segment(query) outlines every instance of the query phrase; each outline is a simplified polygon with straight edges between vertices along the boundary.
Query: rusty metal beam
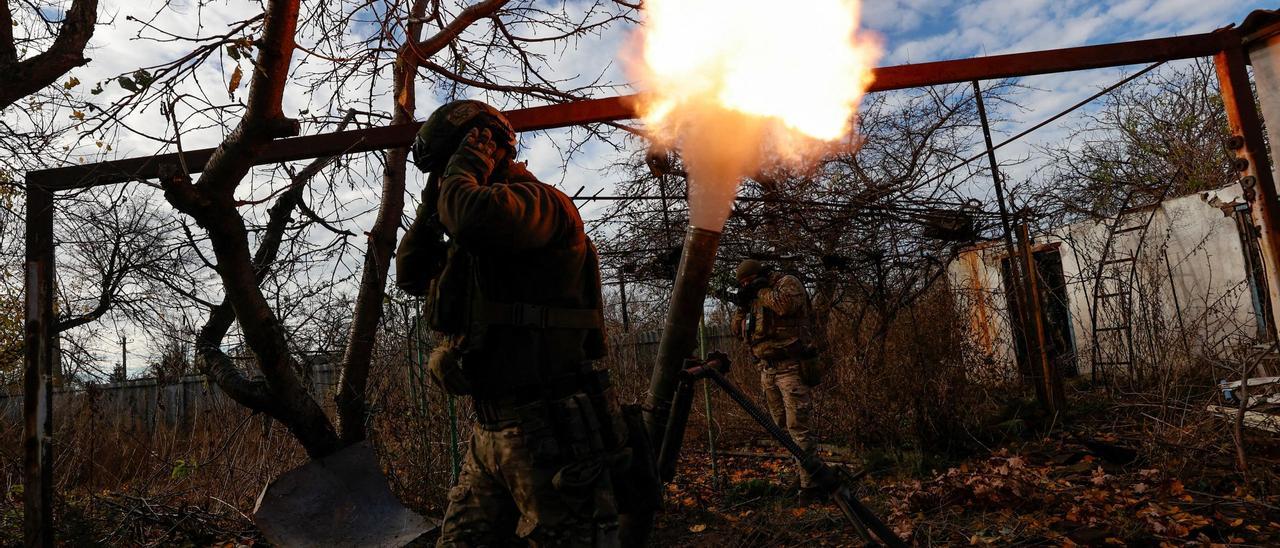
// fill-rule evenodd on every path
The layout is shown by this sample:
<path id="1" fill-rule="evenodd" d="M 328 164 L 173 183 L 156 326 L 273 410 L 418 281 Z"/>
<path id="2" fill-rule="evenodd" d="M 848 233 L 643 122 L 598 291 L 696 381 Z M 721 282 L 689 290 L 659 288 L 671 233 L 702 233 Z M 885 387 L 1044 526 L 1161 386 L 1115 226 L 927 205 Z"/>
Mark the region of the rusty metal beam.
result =
<path id="1" fill-rule="evenodd" d="M 1211 56 L 1231 45 L 1240 43 L 1239 32 L 1230 29 L 1210 33 L 1119 43 L 876 68 L 870 91 L 875 92 L 983 80 L 1009 78 Z M 26 180 L 52 189 L 70 189 L 158 177 L 163 166 L 204 166 L 215 150 L 211 148 L 185 152 L 185 163 L 174 153 L 85 164 L 30 172 Z M 365 152 L 403 146 L 411 140 L 420 124 L 416 123 L 280 139 L 271 143 L 256 161 L 259 165 L 301 160 L 323 156 Z M 506 111 L 518 131 L 530 131 L 635 118 L 635 96 L 619 96 Z"/>
<path id="2" fill-rule="evenodd" d="M 1233 46 L 1226 48 L 1215 56 L 1218 79 L 1230 130 L 1234 138 L 1230 144 L 1238 160 L 1237 167 L 1245 197 L 1250 205 L 1257 230 L 1273 317 L 1267 318 L 1268 329 L 1274 334 L 1280 322 L 1280 201 L 1271 167 L 1268 160 L 1267 147 L 1261 117 L 1258 111 L 1247 68 L 1248 56 L 1242 42 L 1238 41 Z"/>
<path id="3" fill-rule="evenodd" d="M 184 163 L 195 171 L 206 164 L 216 148 L 185 151 L 185 161 L 180 160 L 178 152 L 77 165 L 30 172 L 26 181 L 57 190 L 79 188 L 154 178 L 164 169 L 175 169 Z M 271 142 L 254 164 L 262 165 L 310 159 L 318 157 L 367 152 L 408 145 L 422 123 L 410 123 L 281 139 Z M 532 131 L 634 118 L 631 95 L 571 102 L 507 111 L 507 116 L 518 131 Z"/>
<path id="4" fill-rule="evenodd" d="M 983 80 L 1011 78 L 1176 60 L 1214 55 L 1229 45 L 1239 43 L 1238 33 L 1231 28 L 1204 34 L 1049 50 L 895 66 L 875 69 L 875 80 L 868 91 L 884 91 Z"/>

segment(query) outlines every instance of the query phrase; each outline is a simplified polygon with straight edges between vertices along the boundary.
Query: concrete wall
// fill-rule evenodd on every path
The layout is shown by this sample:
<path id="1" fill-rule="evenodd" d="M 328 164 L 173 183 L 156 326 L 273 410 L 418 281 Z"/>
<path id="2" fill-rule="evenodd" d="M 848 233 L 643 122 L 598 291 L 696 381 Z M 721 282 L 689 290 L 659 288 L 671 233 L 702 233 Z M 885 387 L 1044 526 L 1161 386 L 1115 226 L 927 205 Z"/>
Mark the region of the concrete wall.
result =
<path id="1" fill-rule="evenodd" d="M 1216 354 L 1233 345 L 1252 344 L 1258 333 L 1259 325 L 1248 275 L 1245 249 L 1233 212 L 1243 202 L 1238 185 L 1215 191 L 1169 199 L 1156 206 L 1126 215 L 1123 226 L 1140 225 L 1151 219 L 1144 238 L 1141 230 L 1116 236 L 1110 258 L 1137 254 L 1131 283 L 1108 282 L 1109 292 L 1123 292 L 1126 297 L 1106 299 L 1098 311 L 1099 326 L 1132 324 L 1135 356 L 1138 360 L 1159 361 L 1172 347 Z M 1011 363 L 1013 350 L 1001 263 L 1006 251 L 1002 242 L 985 242 L 963 252 L 948 268 L 949 283 L 960 304 L 968 309 L 973 345 L 997 361 Z M 1108 232 L 1108 224 L 1090 220 L 1033 235 L 1034 247 L 1038 251 L 1056 249 L 1061 256 L 1070 322 L 1070 331 L 1080 372 L 1090 372 L 1094 354 L 1093 313 L 1095 284 Z M 1104 334 L 1096 341 L 1103 357 L 1099 362 L 1112 361 L 1107 355 L 1118 355 L 1124 342 Z M 1130 264 L 1108 266 L 1107 278 L 1127 278 Z M 1120 300 L 1128 297 L 1128 307 Z"/>

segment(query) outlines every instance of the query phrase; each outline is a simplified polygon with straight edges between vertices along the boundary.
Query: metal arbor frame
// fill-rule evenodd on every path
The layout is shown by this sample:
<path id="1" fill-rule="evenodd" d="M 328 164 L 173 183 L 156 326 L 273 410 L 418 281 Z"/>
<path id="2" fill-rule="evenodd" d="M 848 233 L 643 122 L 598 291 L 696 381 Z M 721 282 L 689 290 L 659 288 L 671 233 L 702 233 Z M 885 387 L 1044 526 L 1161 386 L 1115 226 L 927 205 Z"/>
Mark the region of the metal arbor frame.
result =
<path id="1" fill-rule="evenodd" d="M 1230 27 L 1210 33 L 1118 43 L 876 68 L 871 92 L 1123 66 L 1202 57 L 1215 57 L 1232 132 L 1239 137 L 1235 153 L 1245 160 L 1240 182 L 1255 195 L 1250 204 L 1258 221 L 1266 275 L 1273 303 L 1280 300 L 1280 209 L 1261 124 L 1247 72 L 1248 46 L 1280 32 L 1280 13 L 1260 11 L 1250 15 L 1242 28 Z M 25 434 L 25 537 L 27 546 L 52 546 L 52 379 L 54 360 L 54 192 L 154 178 L 176 171 L 180 165 L 203 168 L 215 149 L 196 150 L 33 171 L 26 174 L 25 333 L 24 394 Z M 252 163 L 260 165 L 407 146 L 420 124 L 416 123 L 281 139 L 270 143 Z M 577 101 L 506 112 L 517 131 L 530 131 L 635 118 L 634 95 Z"/>

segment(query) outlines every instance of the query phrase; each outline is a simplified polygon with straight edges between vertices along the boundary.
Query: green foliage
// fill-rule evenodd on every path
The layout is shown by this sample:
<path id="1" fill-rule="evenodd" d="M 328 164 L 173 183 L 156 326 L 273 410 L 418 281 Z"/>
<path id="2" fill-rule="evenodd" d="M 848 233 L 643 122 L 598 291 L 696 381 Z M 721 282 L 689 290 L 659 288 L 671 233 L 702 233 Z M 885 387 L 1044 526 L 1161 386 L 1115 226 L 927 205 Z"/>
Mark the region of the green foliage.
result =
<path id="1" fill-rule="evenodd" d="M 21 369 L 24 346 L 24 337 L 22 321 L 23 316 L 20 296 L 0 293 L 0 379 L 6 383 L 15 381 Z"/>
<path id="2" fill-rule="evenodd" d="M 177 480 L 184 479 L 188 477 L 198 469 L 198 463 L 194 460 L 177 459 L 171 471 L 170 478 Z"/>
<path id="3" fill-rule="evenodd" d="M 125 90 L 131 92 L 136 93 L 150 86 L 155 80 L 155 76 L 145 69 L 139 69 L 131 75 L 121 76 L 117 78 L 117 83 Z"/>
<path id="4" fill-rule="evenodd" d="M 781 496 L 784 492 L 778 484 L 763 478 L 755 478 L 732 483 L 725 493 L 725 504 L 730 505 L 754 500 L 766 497 L 771 498 Z"/>

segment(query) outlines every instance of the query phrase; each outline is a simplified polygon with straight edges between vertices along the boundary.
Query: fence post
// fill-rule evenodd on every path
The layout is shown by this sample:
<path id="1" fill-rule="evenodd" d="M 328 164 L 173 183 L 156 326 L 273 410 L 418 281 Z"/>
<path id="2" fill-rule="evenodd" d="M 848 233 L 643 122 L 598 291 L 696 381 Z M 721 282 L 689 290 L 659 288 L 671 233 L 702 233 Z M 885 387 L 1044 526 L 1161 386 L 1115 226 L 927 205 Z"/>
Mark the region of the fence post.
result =
<path id="1" fill-rule="evenodd" d="M 49 190 L 28 181 L 26 187 L 25 335 L 24 397 L 24 542 L 27 547 L 53 547 L 52 478 L 52 439 L 53 427 L 52 385 L 54 355 L 55 319 L 53 309 L 54 284 L 53 195 Z"/>
<path id="2" fill-rule="evenodd" d="M 712 471 L 712 480 L 713 488 L 718 491 L 720 484 L 718 469 L 714 423 L 709 383 L 703 381 L 705 410 L 709 448 L 710 460 Z M 700 357 L 703 361 L 707 358 L 706 339 L 706 323 L 705 317 L 700 321 L 699 330 L 699 347 Z"/>

